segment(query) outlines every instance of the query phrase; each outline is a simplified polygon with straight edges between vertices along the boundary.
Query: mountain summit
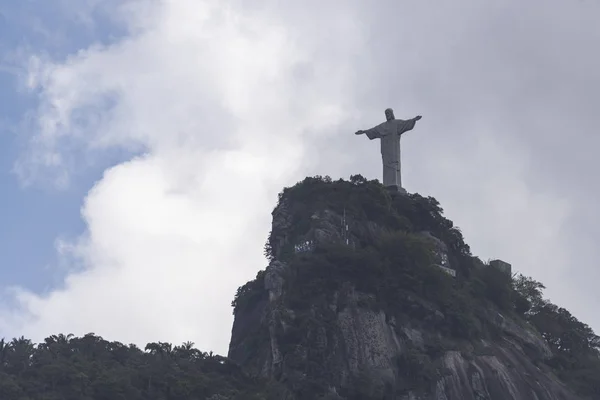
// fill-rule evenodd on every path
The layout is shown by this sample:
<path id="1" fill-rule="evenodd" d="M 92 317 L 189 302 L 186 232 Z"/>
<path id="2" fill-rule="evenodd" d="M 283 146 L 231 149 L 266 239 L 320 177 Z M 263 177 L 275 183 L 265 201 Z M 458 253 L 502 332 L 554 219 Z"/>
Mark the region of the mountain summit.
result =
<path id="1" fill-rule="evenodd" d="M 567 311 L 542 298 L 542 284 L 522 275 L 511 275 L 510 265 L 499 260 L 487 263 L 472 255 L 459 229 L 443 216 L 441 207 L 435 199 L 414 194 L 392 195 L 378 181 L 369 181 L 358 175 L 347 181 L 320 177 L 308 178 L 280 194 L 265 252 L 270 262 L 267 268 L 238 290 L 233 303 L 235 317 L 228 357 L 253 376 L 266 378 L 278 386 L 277 399 L 334 399 L 545 400 L 600 399 L 598 338 L 587 325 L 580 322 Z"/>
<path id="2" fill-rule="evenodd" d="M 543 285 L 531 278 L 512 273 L 510 265 L 498 259 L 487 263 L 472 255 L 459 229 L 443 216 L 439 203 L 434 198 L 392 191 L 377 181 L 369 181 L 358 175 L 347 181 L 320 177 L 308 178 L 292 187 L 284 189 L 273 212 L 272 229 L 264 250 L 270 263 L 257 277 L 239 288 L 232 303 L 235 315 L 228 358 L 195 349 L 192 341 L 177 345 L 161 342 L 147 344 L 144 349 L 103 338 L 92 333 L 77 338 L 70 334 L 52 335 L 37 345 L 22 337 L 7 341 L 0 337 L 0 400 L 358 400 L 600 400 L 600 338 L 586 325 L 542 296 Z"/>

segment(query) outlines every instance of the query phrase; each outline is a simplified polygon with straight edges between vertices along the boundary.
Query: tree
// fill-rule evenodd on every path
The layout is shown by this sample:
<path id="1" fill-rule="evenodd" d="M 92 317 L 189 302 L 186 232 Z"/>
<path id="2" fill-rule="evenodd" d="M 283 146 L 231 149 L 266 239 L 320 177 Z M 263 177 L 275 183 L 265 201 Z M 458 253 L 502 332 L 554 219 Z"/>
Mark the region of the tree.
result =
<path id="1" fill-rule="evenodd" d="M 350 178 L 350 183 L 354 184 L 352 185 L 358 185 L 365 184 L 369 181 L 366 178 L 359 174 L 355 174 L 357 175 L 351 175 Z"/>
<path id="2" fill-rule="evenodd" d="M 265 383 L 249 377 L 225 358 L 213 354 L 199 351 L 191 341 L 174 347 L 167 342 L 149 343 L 144 352 L 134 345 L 127 346 L 119 342 L 109 342 L 91 333 L 82 337 L 60 334 L 50 336 L 37 345 L 25 337 L 16 338 L 9 342 L 0 338 L 0 400 L 31 400 L 36 399 L 55 400 L 148 400 L 171 399 L 176 400 L 199 399 L 222 395 L 226 398 L 253 399 L 265 399 L 266 387 Z"/>
<path id="3" fill-rule="evenodd" d="M 546 287 L 541 283 L 529 277 L 527 277 L 521 274 L 517 274 L 513 279 L 513 289 L 529 303 L 529 306 L 526 315 L 530 315 L 534 314 L 547 303 L 543 298 L 543 291 Z M 521 308 L 525 308 L 525 306 L 521 306 Z"/>

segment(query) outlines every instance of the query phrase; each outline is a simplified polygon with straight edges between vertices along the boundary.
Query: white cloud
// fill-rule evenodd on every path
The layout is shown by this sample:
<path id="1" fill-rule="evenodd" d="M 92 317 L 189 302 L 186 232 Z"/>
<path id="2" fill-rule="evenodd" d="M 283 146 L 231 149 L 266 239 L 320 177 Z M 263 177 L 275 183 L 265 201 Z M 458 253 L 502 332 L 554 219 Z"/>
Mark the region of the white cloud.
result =
<path id="1" fill-rule="evenodd" d="M 61 244 L 62 255 L 73 256 L 74 270 L 68 275 L 62 288 L 40 296 L 21 290 L 18 295 L 22 308 L 5 321 L 2 331 L 41 338 L 52 332 L 97 333 L 126 342 L 144 343 L 151 340 L 194 341 L 204 348 L 226 352 L 231 314 L 230 303 L 237 287 L 266 265 L 261 251 L 269 229 L 269 215 L 279 190 L 300 178 L 305 143 L 311 135 L 344 119 L 342 87 L 347 86 L 344 63 L 312 60 L 309 53 L 312 49 L 275 18 L 250 17 L 214 2 L 180 1 L 147 3 L 146 13 L 137 13 L 137 3 L 127 16 L 136 33 L 111 46 L 89 48 L 63 62 L 49 63 L 35 59 L 29 80 L 31 87 L 41 92 L 42 100 L 38 115 L 39 132 L 34 138 L 31 150 L 19 164 L 21 177 L 35 179 L 38 171 L 52 169 L 62 182 L 73 166 L 69 157 L 111 147 L 144 148 L 144 155 L 110 169 L 88 194 L 81 212 L 89 231 L 75 244 Z"/>
<path id="2" fill-rule="evenodd" d="M 538 65 L 523 43 L 540 41 L 548 79 L 566 79 L 565 64 L 552 62 L 557 55 L 539 33 L 520 32 L 524 40 L 504 36 L 506 21 L 530 21 L 543 30 L 548 24 L 538 21 L 537 9 L 525 9 L 516 1 L 500 12 L 463 0 L 464 7 L 438 8 L 436 13 L 425 3 L 361 8 L 360 2 L 261 3 L 261 7 L 244 2 L 147 0 L 127 2 L 111 15 L 124 24 L 129 35 L 109 46 L 93 46 L 58 62 L 34 57 L 27 84 L 41 96 L 32 145 L 17 167 L 22 180 L 47 179 L 49 172 L 61 185 L 92 153 L 115 147 L 144 152 L 141 156 L 107 170 L 85 199 L 82 214 L 88 230 L 74 243 L 61 243 L 59 249 L 72 268 L 62 287 L 40 296 L 18 288 L 19 307 L 4 310 L 0 325 L 2 335 L 27 335 L 37 340 L 56 332 L 81 334 L 92 331 L 111 339 L 130 342 L 194 340 L 201 348 L 226 353 L 231 323 L 230 303 L 236 288 L 265 266 L 262 252 L 277 191 L 309 174 L 344 176 L 359 172 L 371 177 L 380 176 L 378 145 L 351 134 L 381 121 L 385 107 L 394 106 L 398 118 L 411 116 L 413 111 L 425 115 L 416 130 L 403 139 L 404 180 L 408 189 L 438 198 L 450 217 L 459 225 L 478 256 L 503 258 L 552 287 L 553 300 L 584 316 L 588 310 L 583 294 L 560 287 L 573 256 L 565 248 L 563 228 L 579 199 L 564 196 L 554 174 L 543 175 L 550 187 L 541 193 L 530 170 L 537 149 L 539 121 L 546 121 L 542 138 L 559 135 L 561 117 L 553 109 L 546 115 L 537 114 L 549 95 L 529 90 L 537 77 L 528 72 Z M 582 111 L 576 118 L 582 125 L 593 120 Z M 567 280 L 574 286 L 581 277 L 569 276 Z M 568 15 L 587 14 L 578 9 Z"/>

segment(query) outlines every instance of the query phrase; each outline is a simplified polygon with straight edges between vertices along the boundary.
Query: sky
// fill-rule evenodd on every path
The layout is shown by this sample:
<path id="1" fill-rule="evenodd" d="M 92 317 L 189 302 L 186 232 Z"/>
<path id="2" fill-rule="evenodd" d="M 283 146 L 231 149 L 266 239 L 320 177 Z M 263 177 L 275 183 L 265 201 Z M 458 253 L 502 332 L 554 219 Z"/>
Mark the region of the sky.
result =
<path id="1" fill-rule="evenodd" d="M 237 288 L 266 267 L 263 250 L 278 192 L 309 175 L 329 175 L 335 179 L 359 173 L 373 180 L 381 175 L 379 145 L 353 133 L 384 122 L 384 110 L 392 106 L 398 119 L 424 116 L 402 140 L 403 184 L 409 192 L 435 197 L 462 232 L 473 253 L 485 260 L 499 258 L 512 264 L 515 270 L 545 283 L 545 295 L 599 332 L 600 317 L 591 305 L 600 303 L 596 247 L 600 234 L 598 162 L 600 105 L 600 2 L 568 0 L 493 1 L 457 0 L 450 2 L 382 0 L 376 4 L 353 0 L 286 2 L 271 0 L 0 0 L 0 264 L 1 270 L 0 337 L 26 336 L 37 342 L 52 334 L 93 332 L 109 340 L 142 345 L 150 341 L 195 342 L 197 347 L 226 355 L 233 317 L 230 303 Z"/>

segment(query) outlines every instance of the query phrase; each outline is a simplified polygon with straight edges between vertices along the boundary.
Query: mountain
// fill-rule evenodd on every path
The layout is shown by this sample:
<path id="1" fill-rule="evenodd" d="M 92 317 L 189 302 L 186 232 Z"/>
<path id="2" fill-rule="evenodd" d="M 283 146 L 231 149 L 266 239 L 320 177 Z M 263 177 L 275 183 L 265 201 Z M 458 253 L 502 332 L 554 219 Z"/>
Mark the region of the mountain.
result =
<path id="1" fill-rule="evenodd" d="M 437 200 L 416 194 L 392 195 L 378 182 L 355 175 L 349 181 L 318 177 L 309 178 L 283 191 L 273 212 L 272 228 L 265 247 L 269 265 L 252 280 L 239 288 L 233 300 L 234 320 L 228 358 L 198 350 L 189 342 L 174 346 L 165 342 L 149 343 L 144 349 L 118 342 L 110 342 L 92 333 L 79 337 L 61 334 L 53 335 L 37 345 L 22 337 L 10 341 L 0 340 L 0 400 L 395 400 L 600 400 L 600 339 L 587 325 L 543 297 L 544 286 L 530 277 L 512 273 L 510 265 L 499 260 L 487 263 L 472 255 L 459 229 L 444 216 Z"/>
<path id="2" fill-rule="evenodd" d="M 239 289 L 233 302 L 235 317 L 228 357 L 252 375 L 281 384 L 280 398 L 299 399 L 410 399 L 463 400 L 504 399 L 543 400 L 600 399 L 599 339 L 588 326 L 580 322 L 567 311 L 542 298 L 542 284 L 522 275 L 511 275 L 510 265 L 499 261 L 487 263 L 472 255 L 459 229 L 443 216 L 441 207 L 435 199 L 418 195 L 391 195 L 377 182 L 354 176 L 348 181 L 333 181 L 326 177 L 309 178 L 282 192 L 273 214 L 272 229 L 265 250 L 270 263 L 256 278 Z"/>

